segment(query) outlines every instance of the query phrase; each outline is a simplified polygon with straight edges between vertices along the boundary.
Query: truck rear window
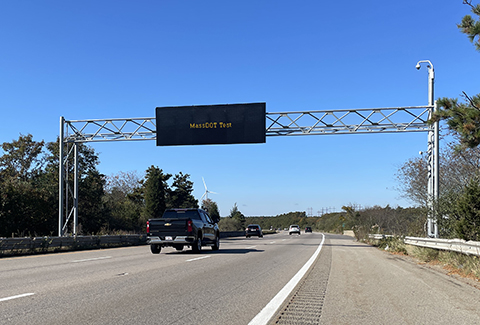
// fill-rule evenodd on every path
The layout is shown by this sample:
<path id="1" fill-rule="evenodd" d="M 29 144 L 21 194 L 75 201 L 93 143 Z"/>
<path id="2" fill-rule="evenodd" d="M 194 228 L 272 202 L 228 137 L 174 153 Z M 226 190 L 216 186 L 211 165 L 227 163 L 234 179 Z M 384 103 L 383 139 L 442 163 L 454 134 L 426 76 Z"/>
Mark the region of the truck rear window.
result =
<path id="1" fill-rule="evenodd" d="M 188 218 L 201 220 L 199 213 L 195 210 L 168 210 L 164 212 L 163 217 L 164 218 L 173 219 L 184 218 Z"/>

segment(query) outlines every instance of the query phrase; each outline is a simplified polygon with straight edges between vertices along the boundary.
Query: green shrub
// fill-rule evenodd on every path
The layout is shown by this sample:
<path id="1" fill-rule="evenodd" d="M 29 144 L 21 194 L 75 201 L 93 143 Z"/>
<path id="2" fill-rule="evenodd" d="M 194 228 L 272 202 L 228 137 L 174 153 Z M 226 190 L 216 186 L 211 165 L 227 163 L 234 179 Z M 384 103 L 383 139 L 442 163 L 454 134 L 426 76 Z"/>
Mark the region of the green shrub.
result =
<path id="1" fill-rule="evenodd" d="M 241 223 L 242 222 L 237 219 L 236 219 L 228 217 L 224 218 L 220 218 L 222 219 L 218 222 L 218 226 L 220 230 L 221 231 L 239 231 L 243 230 L 243 228 Z"/>

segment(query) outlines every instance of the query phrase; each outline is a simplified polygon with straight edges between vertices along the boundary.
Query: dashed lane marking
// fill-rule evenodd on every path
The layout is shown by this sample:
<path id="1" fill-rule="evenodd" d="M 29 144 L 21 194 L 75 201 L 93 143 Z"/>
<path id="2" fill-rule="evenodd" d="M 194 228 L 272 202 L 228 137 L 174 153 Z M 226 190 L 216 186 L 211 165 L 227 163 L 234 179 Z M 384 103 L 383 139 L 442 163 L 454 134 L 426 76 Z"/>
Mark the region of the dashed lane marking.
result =
<path id="1" fill-rule="evenodd" d="M 2 298 L 0 298 L 0 302 L 11 300 L 24 297 L 30 296 L 36 294 L 34 293 L 24 293 L 26 294 L 22 294 L 8 297 Z"/>
<path id="2" fill-rule="evenodd" d="M 94 261 L 98 260 L 109 259 L 113 257 L 111 256 L 105 256 L 103 257 L 91 258 L 87 259 L 77 260 L 72 261 L 72 263 L 77 263 L 81 262 Z"/>
<path id="3" fill-rule="evenodd" d="M 208 256 L 204 256 L 191 259 L 185 261 L 187 261 L 187 262 L 200 260 L 203 259 L 211 257 L 210 255 L 206 255 Z"/>

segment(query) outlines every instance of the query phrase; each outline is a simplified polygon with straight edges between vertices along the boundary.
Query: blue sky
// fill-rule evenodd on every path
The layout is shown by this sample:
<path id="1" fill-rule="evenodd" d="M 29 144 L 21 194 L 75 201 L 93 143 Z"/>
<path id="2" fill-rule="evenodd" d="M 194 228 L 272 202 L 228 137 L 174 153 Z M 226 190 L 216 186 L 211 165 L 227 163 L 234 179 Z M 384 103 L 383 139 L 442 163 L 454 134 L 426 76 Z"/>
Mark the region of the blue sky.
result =
<path id="1" fill-rule="evenodd" d="M 415 63 L 420 60 L 430 60 L 436 69 L 435 97 L 459 97 L 462 91 L 472 95 L 479 92 L 480 54 L 455 25 L 471 10 L 460 1 L 409 0 L 399 1 L 258 1 L 47 1 L 0 1 L 0 143 L 13 141 L 21 134 L 33 134 L 35 140 L 54 141 L 59 133 L 59 117 L 69 120 L 140 117 L 155 117 L 155 107 L 266 102 L 268 112 L 303 111 L 334 109 L 414 106 L 427 104 L 427 69 L 415 70 Z M 427 133 L 404 133 L 400 134 L 344 135 L 292 137 L 267 137 L 267 144 L 156 147 L 154 141 L 98 143 L 92 145 L 100 157 L 99 170 L 108 176 L 125 170 L 142 173 L 153 164 L 168 173 L 189 173 L 194 184 L 194 194 L 199 200 L 204 191 L 202 176 L 211 190 L 219 193 L 208 196 L 218 204 L 222 216 L 228 215 L 235 202 L 245 215 L 274 215 L 291 211 L 312 211 L 314 215 L 326 208 L 340 210 L 343 205 L 355 204 L 363 206 L 411 206 L 396 189 L 395 173 L 402 164 L 427 146 Z"/>

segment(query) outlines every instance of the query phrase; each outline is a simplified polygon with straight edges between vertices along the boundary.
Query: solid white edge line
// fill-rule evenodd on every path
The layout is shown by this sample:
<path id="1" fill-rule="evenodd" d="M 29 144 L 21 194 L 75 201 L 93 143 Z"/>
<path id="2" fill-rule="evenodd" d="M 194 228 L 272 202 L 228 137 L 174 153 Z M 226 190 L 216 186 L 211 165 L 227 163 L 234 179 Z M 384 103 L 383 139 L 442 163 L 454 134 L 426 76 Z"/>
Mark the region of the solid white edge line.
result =
<path id="1" fill-rule="evenodd" d="M 249 323 L 249 325 L 262 325 L 267 324 L 283 303 L 306 273 L 317 257 L 322 249 L 325 238 L 325 234 L 322 234 L 323 238 L 319 246 L 315 252 L 312 256 L 307 262 L 295 275 L 277 294 Z"/>
<path id="2" fill-rule="evenodd" d="M 0 298 L 0 302 L 1 302 L 14 299 L 30 296 L 36 294 L 34 293 L 24 293 L 26 294 L 22 294 L 14 296 L 4 298 Z"/>

